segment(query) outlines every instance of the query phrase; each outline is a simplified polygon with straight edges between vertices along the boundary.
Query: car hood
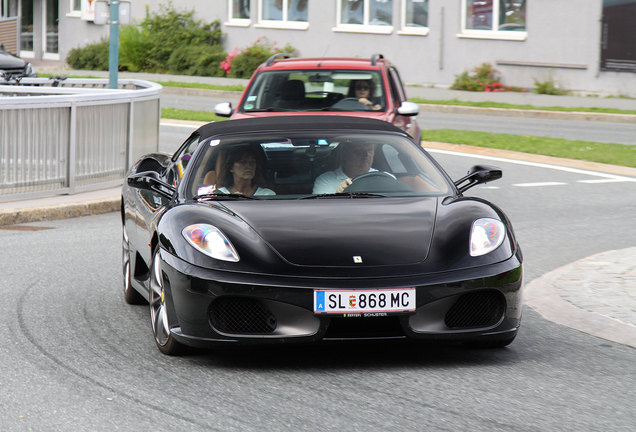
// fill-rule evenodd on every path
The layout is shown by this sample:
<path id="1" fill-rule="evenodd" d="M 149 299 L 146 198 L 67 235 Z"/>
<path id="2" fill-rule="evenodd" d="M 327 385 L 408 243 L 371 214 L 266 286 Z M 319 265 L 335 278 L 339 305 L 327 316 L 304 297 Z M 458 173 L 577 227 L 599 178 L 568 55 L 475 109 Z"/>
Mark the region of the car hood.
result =
<path id="1" fill-rule="evenodd" d="M 24 68 L 26 64 L 24 60 L 13 56 L 5 52 L 0 51 L 0 70 L 9 69 Z"/>
<path id="2" fill-rule="evenodd" d="M 246 222 L 266 242 L 289 263 L 300 266 L 323 266 L 332 267 L 408 265 L 423 262 L 427 257 L 435 224 L 437 198 L 337 198 L 289 201 L 223 202 L 223 204 Z"/>
<path id="3" fill-rule="evenodd" d="M 283 116 L 300 115 L 304 116 L 311 115 L 315 115 L 342 116 L 355 117 L 375 119 L 385 121 L 389 121 L 389 113 L 380 111 L 286 111 L 282 112 L 276 111 L 271 112 L 259 112 L 247 113 L 249 112 L 236 113 L 232 115 L 232 119 L 254 118 Z"/>

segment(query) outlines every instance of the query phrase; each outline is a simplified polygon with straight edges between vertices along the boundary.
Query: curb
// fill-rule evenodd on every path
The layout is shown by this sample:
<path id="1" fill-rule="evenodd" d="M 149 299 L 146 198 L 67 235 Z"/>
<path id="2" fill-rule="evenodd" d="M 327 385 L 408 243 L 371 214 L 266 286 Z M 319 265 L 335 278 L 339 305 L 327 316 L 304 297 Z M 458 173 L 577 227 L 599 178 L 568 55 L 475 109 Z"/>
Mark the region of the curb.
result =
<path id="1" fill-rule="evenodd" d="M 181 95 L 202 97 L 223 98 L 237 99 L 241 97 L 242 92 L 233 91 L 225 90 L 203 89 L 194 88 L 174 87 L 162 86 L 162 94 L 168 94 Z"/>
<path id="2" fill-rule="evenodd" d="M 576 271 L 579 266 L 585 266 L 591 261 L 602 261 L 609 254 L 616 252 L 634 253 L 636 248 L 631 248 L 620 251 L 609 251 L 587 257 L 551 271 L 527 283 L 524 288 L 524 305 L 529 307 L 550 321 L 582 332 L 603 339 L 636 348 L 636 326 L 591 310 L 586 310 L 564 299 L 559 293 L 556 287 L 560 284 L 567 282 L 568 274 Z M 604 282 L 604 286 L 611 285 L 610 278 Z M 610 274 L 603 276 L 609 278 Z"/>
<path id="3" fill-rule="evenodd" d="M 0 210 L 0 226 L 15 225 L 30 222 L 49 221 L 86 216 L 112 212 L 120 210 L 121 198 L 118 197 L 109 198 L 76 203 L 54 205 L 50 206 L 35 207 L 11 210 Z"/>

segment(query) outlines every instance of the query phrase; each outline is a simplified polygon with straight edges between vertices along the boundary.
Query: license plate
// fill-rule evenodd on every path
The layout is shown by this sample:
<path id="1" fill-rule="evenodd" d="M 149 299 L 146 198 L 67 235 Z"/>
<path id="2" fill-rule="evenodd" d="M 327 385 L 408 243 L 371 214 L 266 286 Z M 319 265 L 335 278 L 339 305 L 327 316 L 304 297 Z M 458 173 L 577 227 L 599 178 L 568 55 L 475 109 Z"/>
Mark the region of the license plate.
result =
<path id="1" fill-rule="evenodd" d="M 380 316 L 397 313 L 411 312 L 415 311 L 416 303 L 416 292 L 415 288 L 401 288 L 397 289 L 373 289 L 351 290 L 314 290 L 314 313 L 319 314 L 337 314 L 349 316 L 354 316 L 359 313 L 359 316 L 370 316 L 367 314 L 379 314 L 375 316 Z"/>

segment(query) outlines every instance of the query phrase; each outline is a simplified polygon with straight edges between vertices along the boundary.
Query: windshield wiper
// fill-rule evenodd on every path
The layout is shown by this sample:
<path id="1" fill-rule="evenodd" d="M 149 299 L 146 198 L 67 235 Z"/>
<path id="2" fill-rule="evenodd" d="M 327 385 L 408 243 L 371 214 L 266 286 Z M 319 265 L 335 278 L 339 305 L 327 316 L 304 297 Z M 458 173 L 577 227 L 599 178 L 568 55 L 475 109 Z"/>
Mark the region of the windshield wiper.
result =
<path id="1" fill-rule="evenodd" d="M 251 113 L 256 112 L 284 112 L 299 111 L 296 109 L 285 108 L 273 107 L 268 107 L 270 108 L 258 109 L 250 109 L 248 110 L 246 109 L 243 111 Z"/>
<path id="2" fill-rule="evenodd" d="M 328 107 L 324 107 L 324 108 L 308 110 L 309 111 L 359 111 L 357 110 L 348 109 L 340 108 Z"/>
<path id="3" fill-rule="evenodd" d="M 199 200 L 203 200 L 217 198 L 243 199 L 252 200 L 259 200 L 262 198 L 251 196 L 247 196 L 242 194 L 236 193 L 230 193 L 215 192 L 207 194 L 199 195 L 195 195 L 192 199 Z"/>
<path id="4" fill-rule="evenodd" d="M 317 199 L 331 197 L 344 197 L 352 199 L 353 198 L 369 198 L 386 197 L 386 195 L 378 194 L 374 193 L 356 192 L 340 192 L 342 193 L 324 194 L 316 194 L 298 198 L 298 200 L 311 199 Z"/>

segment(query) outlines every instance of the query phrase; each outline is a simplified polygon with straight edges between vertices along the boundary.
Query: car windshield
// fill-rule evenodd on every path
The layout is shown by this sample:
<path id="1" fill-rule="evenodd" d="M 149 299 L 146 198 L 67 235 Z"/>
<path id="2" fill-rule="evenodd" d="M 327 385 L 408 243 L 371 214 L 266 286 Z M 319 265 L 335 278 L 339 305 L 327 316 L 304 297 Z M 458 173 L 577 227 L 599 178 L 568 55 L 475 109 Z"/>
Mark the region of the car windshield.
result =
<path id="1" fill-rule="evenodd" d="M 264 72 L 258 74 L 254 82 L 248 90 L 242 104 L 239 108 L 239 112 L 278 111 L 315 111 L 319 110 L 328 111 L 386 111 L 386 97 L 380 76 L 377 71 L 353 70 L 324 70 L 295 70 Z"/>
<path id="2" fill-rule="evenodd" d="M 374 198 L 404 196 L 440 196 L 448 193 L 451 187 L 448 179 L 427 154 L 406 137 L 390 133 L 330 133 L 310 131 L 287 133 L 283 135 L 235 135 L 231 137 L 209 138 L 199 145 L 199 150 L 188 166 L 187 194 L 189 198 L 234 200 L 249 197 L 261 199 L 313 199 Z"/>

